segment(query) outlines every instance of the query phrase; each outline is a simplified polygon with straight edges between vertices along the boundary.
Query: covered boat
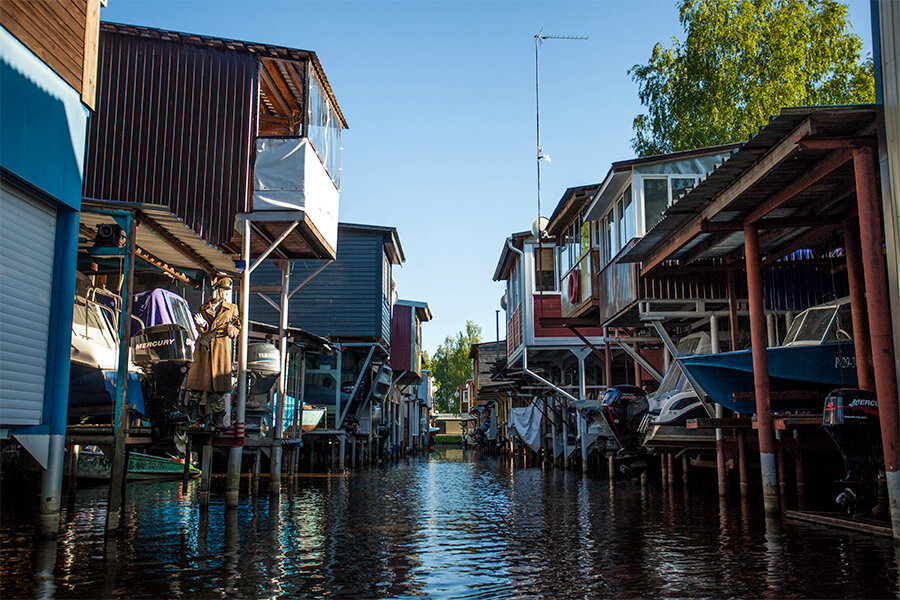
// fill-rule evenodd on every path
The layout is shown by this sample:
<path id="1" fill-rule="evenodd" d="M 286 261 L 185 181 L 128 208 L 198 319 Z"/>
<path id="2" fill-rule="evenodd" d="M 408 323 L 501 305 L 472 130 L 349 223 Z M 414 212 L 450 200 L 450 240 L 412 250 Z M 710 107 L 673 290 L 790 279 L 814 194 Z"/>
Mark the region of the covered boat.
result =
<path id="1" fill-rule="evenodd" d="M 857 377 L 849 298 L 812 307 L 799 314 L 793 321 L 782 346 L 768 348 L 766 352 L 771 391 L 775 392 L 770 401 L 773 412 L 821 411 L 823 400 L 830 391 L 836 388 L 852 388 L 857 386 Z M 751 348 L 742 351 L 684 357 L 681 361 L 684 367 L 697 381 L 704 391 L 715 402 L 738 413 L 755 414 L 753 363 Z"/>

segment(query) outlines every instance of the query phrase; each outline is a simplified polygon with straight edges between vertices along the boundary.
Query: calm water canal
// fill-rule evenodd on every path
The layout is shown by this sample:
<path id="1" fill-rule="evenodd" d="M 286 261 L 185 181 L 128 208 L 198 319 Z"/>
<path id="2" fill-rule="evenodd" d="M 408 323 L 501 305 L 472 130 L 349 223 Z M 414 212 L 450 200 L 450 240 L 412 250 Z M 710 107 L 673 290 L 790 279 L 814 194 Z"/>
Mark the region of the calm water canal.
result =
<path id="1" fill-rule="evenodd" d="M 4 493 L 0 555 L 0 598 L 182 597 L 197 598 L 247 597 L 372 598 L 679 597 L 899 597 L 897 560 L 889 541 L 857 534 L 835 532 L 764 519 L 758 507 L 721 506 L 712 485 L 688 491 L 679 486 L 668 492 L 653 481 L 643 490 L 638 482 L 617 482 L 612 490 L 607 481 L 559 471 L 510 468 L 509 463 L 463 455 L 457 450 L 390 466 L 367 469 L 347 474 L 300 477 L 278 497 L 242 498 L 239 510 L 226 516 L 220 495 L 207 512 L 201 515 L 193 487 L 183 496 L 178 483 L 131 484 L 122 531 L 112 540 L 104 540 L 105 488 L 81 489 L 57 543 L 35 543 L 27 510 Z"/>

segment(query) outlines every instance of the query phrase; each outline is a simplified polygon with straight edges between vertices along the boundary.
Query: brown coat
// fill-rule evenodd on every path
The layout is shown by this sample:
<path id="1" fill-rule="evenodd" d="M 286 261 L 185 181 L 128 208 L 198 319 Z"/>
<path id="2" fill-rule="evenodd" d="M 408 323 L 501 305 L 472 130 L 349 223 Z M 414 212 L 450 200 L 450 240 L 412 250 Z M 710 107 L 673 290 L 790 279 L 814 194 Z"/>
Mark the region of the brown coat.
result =
<path id="1" fill-rule="evenodd" d="M 201 391 L 222 393 L 232 391 L 231 367 L 232 363 L 231 339 L 236 336 L 240 328 L 239 311 L 236 305 L 223 301 L 217 313 L 209 302 L 200 307 L 200 314 L 206 319 L 206 326 L 200 328 L 200 337 L 207 333 L 216 330 L 207 347 L 199 343 L 195 345 L 194 360 L 185 383 L 185 389 L 193 391 Z"/>

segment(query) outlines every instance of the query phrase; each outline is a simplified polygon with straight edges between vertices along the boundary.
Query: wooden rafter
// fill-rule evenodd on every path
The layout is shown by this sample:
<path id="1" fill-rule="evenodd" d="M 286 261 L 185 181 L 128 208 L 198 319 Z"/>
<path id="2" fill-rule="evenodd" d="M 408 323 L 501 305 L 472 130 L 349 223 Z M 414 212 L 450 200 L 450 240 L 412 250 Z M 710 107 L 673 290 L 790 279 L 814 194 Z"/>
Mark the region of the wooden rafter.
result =
<path id="1" fill-rule="evenodd" d="M 271 82 L 277 89 L 279 93 L 289 108 L 288 115 L 300 108 L 300 104 L 296 99 L 291 91 L 285 83 L 284 78 L 277 65 L 273 61 L 267 60 L 262 60 L 261 63 L 266 74 L 268 75 Z"/>
<path id="2" fill-rule="evenodd" d="M 290 115 L 291 111 L 286 100 L 282 97 L 273 81 L 266 70 L 267 69 L 260 69 L 260 78 L 263 90 L 269 100 L 274 102 L 280 108 L 283 115 Z"/>

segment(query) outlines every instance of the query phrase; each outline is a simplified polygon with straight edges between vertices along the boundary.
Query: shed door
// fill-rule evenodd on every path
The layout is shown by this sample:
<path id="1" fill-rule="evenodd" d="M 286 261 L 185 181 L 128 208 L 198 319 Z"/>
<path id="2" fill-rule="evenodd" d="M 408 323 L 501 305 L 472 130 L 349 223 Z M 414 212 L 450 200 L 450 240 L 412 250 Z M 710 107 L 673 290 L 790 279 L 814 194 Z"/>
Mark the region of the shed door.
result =
<path id="1" fill-rule="evenodd" d="M 28 425 L 41 424 L 49 330 L 50 307 L 56 232 L 56 209 L 7 182 L 0 182 L 0 424 L 9 425 L 17 424 Z"/>

